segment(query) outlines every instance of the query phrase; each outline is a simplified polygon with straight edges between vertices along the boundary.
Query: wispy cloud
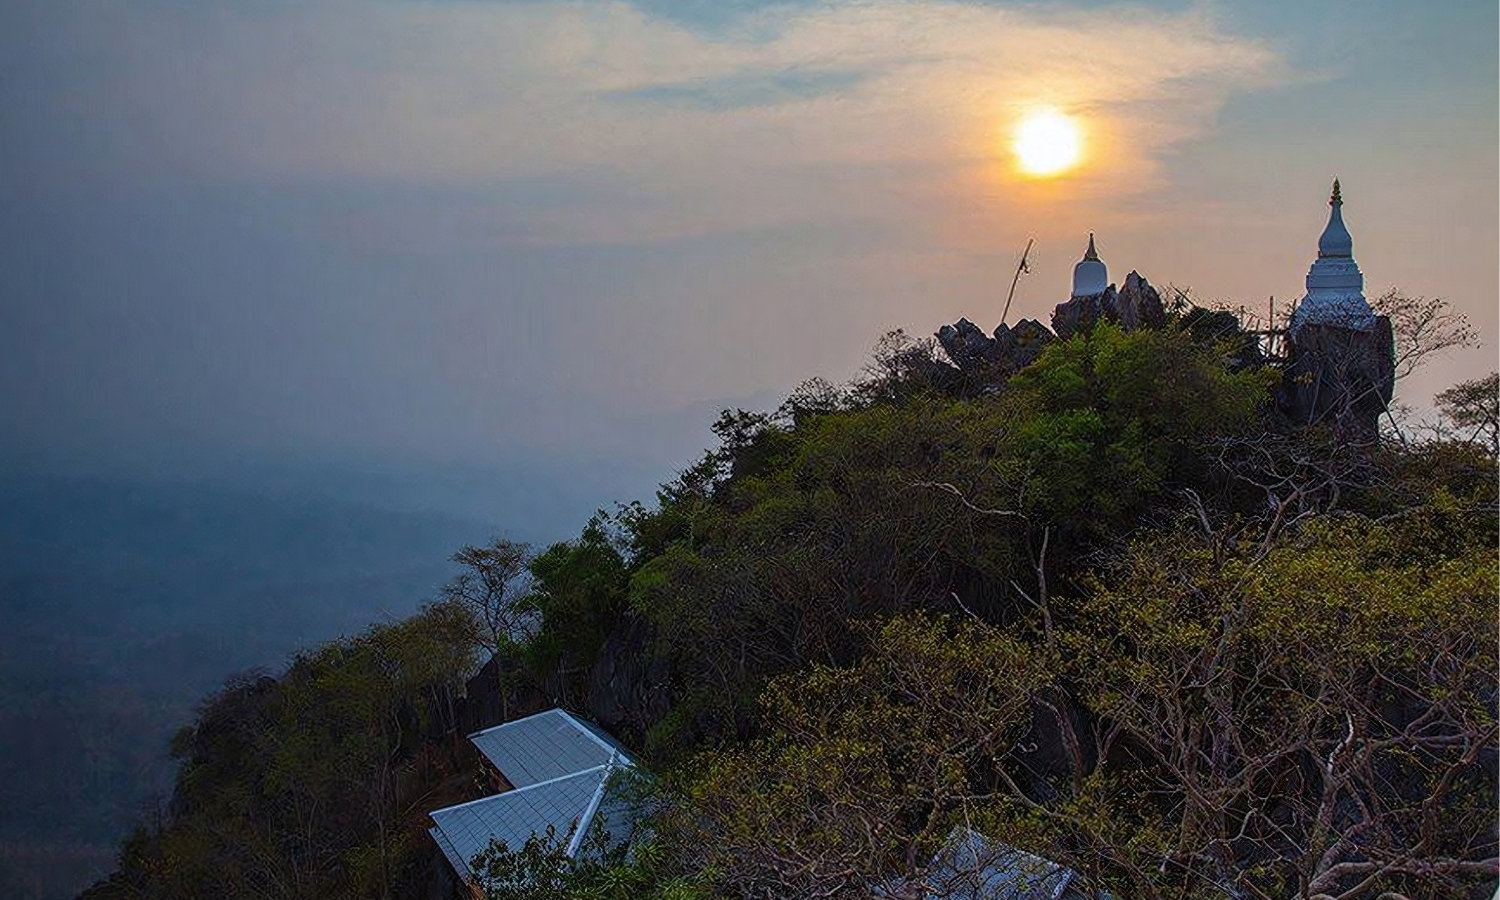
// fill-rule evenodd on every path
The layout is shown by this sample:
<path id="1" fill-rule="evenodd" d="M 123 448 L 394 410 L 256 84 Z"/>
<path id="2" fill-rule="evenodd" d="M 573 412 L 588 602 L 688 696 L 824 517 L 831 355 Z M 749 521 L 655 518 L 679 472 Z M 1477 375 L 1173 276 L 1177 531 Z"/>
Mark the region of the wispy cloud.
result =
<path id="1" fill-rule="evenodd" d="M 848 90 L 864 79 L 864 73 L 833 70 L 808 71 L 795 69 L 771 73 L 754 71 L 716 78 L 650 86 L 628 90 L 613 92 L 612 99 L 691 107 L 711 111 L 761 108 L 786 104 Z"/>
<path id="2" fill-rule="evenodd" d="M 432 183 L 582 178 L 609 186 L 595 205 L 540 204 L 527 227 L 534 241 L 642 241 L 668 236 L 802 223 L 828 217 L 874 221 L 922 214 L 922 208 L 978 191 L 1015 205 L 1030 196 L 1008 169 L 1007 129 L 1026 109 L 1045 104 L 1073 111 L 1088 124 L 1088 159 L 1069 196 L 1093 203 L 1157 187 L 1165 151 L 1208 130 L 1228 96 L 1281 79 L 1281 62 L 1265 44 L 1226 33 L 1202 10 L 1168 14 L 1139 7 L 1082 9 L 881 0 L 769 7 L 746 13 L 709 36 L 624 2 L 426 3 L 334 1 L 248 10 L 217 3 L 175 8 L 104 4 L 92 10 L 96 83 L 70 96 L 78 114 L 108 134 L 106 145 L 138 166 L 176 168 L 220 178 L 373 177 Z"/>

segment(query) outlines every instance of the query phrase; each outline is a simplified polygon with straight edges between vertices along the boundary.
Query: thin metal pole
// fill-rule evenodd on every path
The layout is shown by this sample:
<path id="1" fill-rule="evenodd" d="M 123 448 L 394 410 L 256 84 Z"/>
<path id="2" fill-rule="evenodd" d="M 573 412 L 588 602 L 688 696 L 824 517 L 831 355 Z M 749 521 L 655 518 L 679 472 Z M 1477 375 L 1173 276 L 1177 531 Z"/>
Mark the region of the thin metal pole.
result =
<path id="1" fill-rule="evenodd" d="M 1029 239 L 1013 278 L 999 324 L 1005 324 L 1008 313 L 1020 275 L 1024 272 L 1029 272 L 1027 262 L 1030 250 L 1034 243 L 1034 237 Z"/>

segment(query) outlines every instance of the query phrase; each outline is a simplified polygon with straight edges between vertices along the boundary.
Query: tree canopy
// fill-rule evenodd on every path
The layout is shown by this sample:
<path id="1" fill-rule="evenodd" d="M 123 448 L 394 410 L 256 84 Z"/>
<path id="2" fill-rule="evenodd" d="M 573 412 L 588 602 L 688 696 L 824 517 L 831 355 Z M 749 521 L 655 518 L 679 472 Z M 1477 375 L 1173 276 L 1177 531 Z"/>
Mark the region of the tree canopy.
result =
<path id="1" fill-rule="evenodd" d="M 282 676 L 234 680 L 177 741 L 183 768 L 167 819 L 127 844 L 120 873 L 96 896 L 189 896 L 188 884 L 260 896 L 403 895 L 421 858 L 420 809 L 397 773 L 454 730 L 453 693 L 484 644 L 534 696 L 597 716 L 659 773 L 649 839 L 630 854 L 565 860 L 547 834 L 523 848 L 495 848 L 480 863 L 496 898 L 530 883 L 565 897 L 873 897 L 923 870 L 957 826 L 1070 866 L 1087 889 L 1140 898 L 1395 898 L 1488 896 L 1495 886 L 1497 503 L 1493 381 L 1457 386 L 1439 399 L 1458 433 L 1370 448 L 1279 419 L 1272 395 L 1280 375 L 1175 314 L 1163 328 L 1126 331 L 1107 322 L 1052 344 L 996 391 L 956 390 L 933 365 L 931 345 L 897 335 L 883 343 L 866 379 L 844 388 L 809 382 L 774 413 L 727 411 L 714 427 L 721 444 L 660 489 L 654 501 L 595 515 L 577 538 L 537 551 L 505 541 L 460 552 L 464 573 L 425 615 L 304 655 Z M 1412 313 L 1430 344 L 1434 312 L 1418 303 Z"/>

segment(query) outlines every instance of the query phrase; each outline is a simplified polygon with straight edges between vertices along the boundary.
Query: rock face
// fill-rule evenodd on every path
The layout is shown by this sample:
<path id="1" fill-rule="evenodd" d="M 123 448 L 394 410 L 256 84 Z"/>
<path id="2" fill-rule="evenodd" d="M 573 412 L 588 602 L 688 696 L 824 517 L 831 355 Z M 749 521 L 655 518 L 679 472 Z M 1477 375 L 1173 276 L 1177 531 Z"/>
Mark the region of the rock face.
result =
<path id="1" fill-rule="evenodd" d="M 1165 308 L 1158 291 L 1133 269 L 1128 275 L 1122 288 L 1114 299 L 1112 317 L 1126 332 L 1146 328 L 1154 329 L 1163 327 L 1166 322 Z M 1110 317 L 1110 311 L 1106 309 L 1106 317 Z"/>
<path id="2" fill-rule="evenodd" d="M 1048 342 L 1053 339 L 1053 334 L 1040 322 L 1030 319 L 1020 319 L 1012 329 L 1003 323 L 995 329 L 994 338 L 1000 349 L 1000 358 L 1006 365 L 1010 374 L 1034 362 Z"/>
<path id="3" fill-rule="evenodd" d="M 942 326 L 937 333 L 937 339 L 952 362 L 966 374 L 993 365 L 1000 360 L 1000 352 L 996 342 L 967 318 L 960 318 L 955 324 Z"/>
<path id="4" fill-rule="evenodd" d="M 1067 338 L 1078 333 L 1087 333 L 1098 321 L 1112 321 L 1127 331 L 1163 327 L 1166 321 L 1165 308 L 1160 296 L 1154 287 L 1136 271 L 1131 271 L 1119 292 L 1112 284 L 1099 294 L 1072 298 L 1056 307 L 1052 319 L 1053 329 L 1059 338 Z"/>
<path id="5" fill-rule="evenodd" d="M 671 704 L 669 662 L 651 653 L 652 637 L 650 623 L 634 614 L 627 614 L 611 633 L 589 675 L 588 713 L 597 724 L 629 743 L 638 746 L 643 743 L 646 729 L 666 716 Z"/>
<path id="6" fill-rule="evenodd" d="M 497 655 L 492 657 L 466 685 L 465 696 L 458 708 L 458 724 L 462 733 L 471 733 L 547 709 L 553 704 L 516 661 Z"/>
<path id="7" fill-rule="evenodd" d="M 1053 336 L 1047 328 L 1035 320 L 1021 319 L 1013 328 L 1001 323 L 992 336 L 986 335 L 977 325 L 962 317 L 957 323 L 943 326 L 937 333 L 937 339 L 949 358 L 971 385 L 997 387 L 1018 370 L 1033 362 Z"/>
<path id="8" fill-rule="evenodd" d="M 1371 329 L 1342 328 L 1335 325 L 1304 324 L 1290 342 L 1281 398 L 1283 410 L 1299 425 L 1325 421 L 1348 433 L 1351 440 L 1373 440 L 1377 432 L 1377 421 L 1392 399 L 1395 380 L 1393 334 L 1389 318 L 1380 315 Z"/>
<path id="9" fill-rule="evenodd" d="M 1113 284 L 1100 294 L 1074 297 L 1056 306 L 1052 316 L 1052 329 L 1060 339 L 1066 340 L 1076 334 L 1089 332 L 1104 315 L 1104 309 L 1113 309 L 1115 289 Z"/>

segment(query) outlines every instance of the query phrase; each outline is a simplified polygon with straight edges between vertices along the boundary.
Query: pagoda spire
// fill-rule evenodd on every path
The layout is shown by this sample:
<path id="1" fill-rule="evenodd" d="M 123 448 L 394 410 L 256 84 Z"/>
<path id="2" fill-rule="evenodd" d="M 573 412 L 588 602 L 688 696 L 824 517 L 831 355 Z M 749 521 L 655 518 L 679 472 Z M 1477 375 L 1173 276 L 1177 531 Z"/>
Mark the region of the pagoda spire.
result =
<path id="1" fill-rule="evenodd" d="M 1085 255 L 1074 267 L 1072 297 L 1092 296 L 1104 292 L 1108 286 L 1107 267 L 1099 257 L 1095 245 L 1094 233 L 1090 232 L 1088 245 Z"/>
<path id="2" fill-rule="evenodd" d="M 1319 258 L 1353 258 L 1352 238 L 1342 218 L 1342 208 L 1343 202 L 1339 180 L 1335 177 L 1329 203 L 1331 209 L 1328 222 L 1319 240 Z"/>
<path id="3" fill-rule="evenodd" d="M 1363 331 L 1375 328 L 1376 318 L 1363 293 L 1363 276 L 1353 255 L 1352 238 L 1342 218 L 1343 201 L 1340 182 L 1335 178 L 1329 200 L 1330 212 L 1328 221 L 1319 239 L 1317 256 L 1309 270 L 1306 280 L 1307 293 L 1293 314 L 1289 327 L 1294 341 L 1306 325 L 1321 325 Z"/>

